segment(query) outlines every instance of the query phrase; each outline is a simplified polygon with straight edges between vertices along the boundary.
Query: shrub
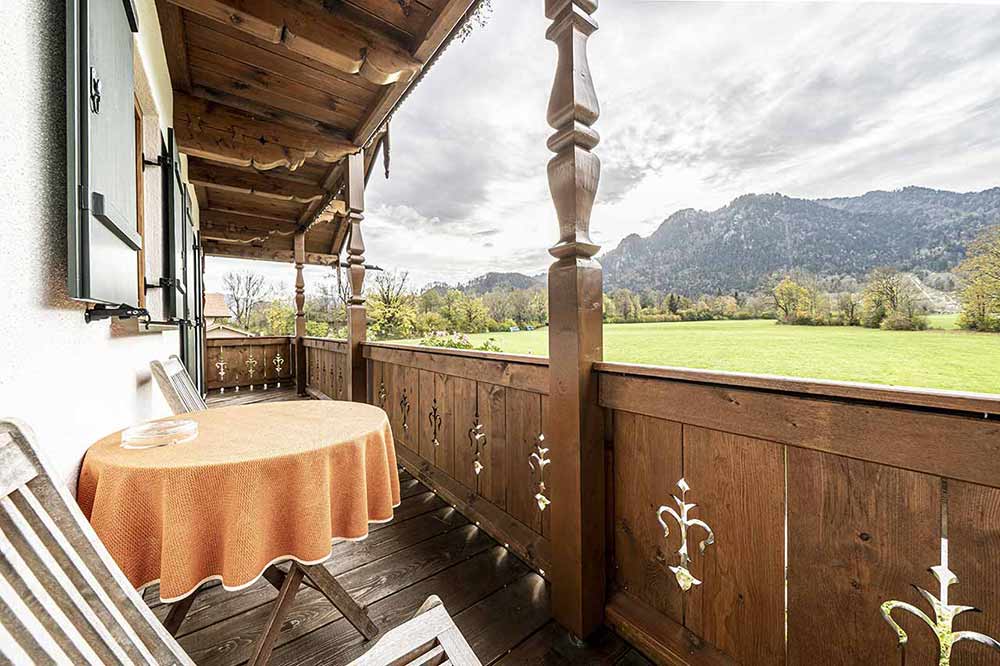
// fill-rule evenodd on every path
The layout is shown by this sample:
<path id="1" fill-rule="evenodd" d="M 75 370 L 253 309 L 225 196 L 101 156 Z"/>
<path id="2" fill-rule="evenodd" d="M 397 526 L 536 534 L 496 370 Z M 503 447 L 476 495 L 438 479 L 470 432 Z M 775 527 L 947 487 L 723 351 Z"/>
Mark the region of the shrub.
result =
<path id="1" fill-rule="evenodd" d="M 926 330 L 928 327 L 928 321 L 925 315 L 917 313 L 908 314 L 900 311 L 896 311 L 885 317 L 880 324 L 880 328 L 884 330 L 910 331 L 917 330 Z"/>
<path id="2" fill-rule="evenodd" d="M 466 334 L 454 334 L 446 336 L 440 336 L 428 337 L 421 340 L 420 344 L 423 346 L 443 348 L 500 352 L 502 350 L 496 342 L 494 338 L 490 338 L 480 345 L 475 347 Z"/>

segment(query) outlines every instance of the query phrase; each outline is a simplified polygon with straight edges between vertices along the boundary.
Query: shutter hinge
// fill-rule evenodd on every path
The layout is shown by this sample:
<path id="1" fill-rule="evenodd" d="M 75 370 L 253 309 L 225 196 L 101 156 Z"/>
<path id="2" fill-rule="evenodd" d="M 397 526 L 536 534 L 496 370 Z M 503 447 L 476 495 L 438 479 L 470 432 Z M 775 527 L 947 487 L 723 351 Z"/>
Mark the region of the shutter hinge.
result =
<path id="1" fill-rule="evenodd" d="M 155 160 L 150 160 L 143 155 L 142 166 L 143 172 L 147 166 L 154 167 L 170 166 L 171 162 L 170 158 L 162 155 L 158 156 Z"/>
<path id="2" fill-rule="evenodd" d="M 150 316 L 148 311 L 144 308 L 130 306 L 123 304 L 116 306 L 109 306 L 102 304 L 97 304 L 91 309 L 85 310 L 85 322 L 89 323 L 115 317 L 123 319 L 139 318 L 149 320 Z"/>

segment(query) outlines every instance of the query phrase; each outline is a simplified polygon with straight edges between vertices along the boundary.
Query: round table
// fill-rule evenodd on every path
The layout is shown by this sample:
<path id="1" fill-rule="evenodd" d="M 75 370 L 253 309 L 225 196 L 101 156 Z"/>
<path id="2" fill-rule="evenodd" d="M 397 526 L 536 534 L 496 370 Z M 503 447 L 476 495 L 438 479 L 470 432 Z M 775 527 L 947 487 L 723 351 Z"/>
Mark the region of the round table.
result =
<path id="1" fill-rule="evenodd" d="M 107 436 L 90 447 L 84 459 L 78 487 L 78 502 L 104 544 L 133 585 L 140 588 L 159 581 L 161 599 L 169 603 L 184 598 L 208 580 L 219 579 L 226 589 L 237 590 L 254 583 L 272 563 L 289 559 L 307 565 L 327 560 L 333 540 L 365 538 L 370 523 L 390 521 L 400 498 L 396 458 L 388 419 L 381 409 L 367 404 L 332 401 L 296 401 L 225 407 L 170 417 L 196 420 L 200 429 L 192 442 L 139 450 L 121 448 L 121 432 Z"/>

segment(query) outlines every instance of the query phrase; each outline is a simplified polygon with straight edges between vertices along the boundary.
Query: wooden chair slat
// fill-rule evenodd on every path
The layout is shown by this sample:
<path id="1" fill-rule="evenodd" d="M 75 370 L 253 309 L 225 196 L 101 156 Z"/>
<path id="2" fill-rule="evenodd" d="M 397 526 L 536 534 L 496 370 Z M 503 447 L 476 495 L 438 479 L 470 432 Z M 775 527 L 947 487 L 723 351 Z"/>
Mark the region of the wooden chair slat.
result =
<path id="1" fill-rule="evenodd" d="M 58 562 L 95 611 L 109 613 L 113 622 L 104 624 L 133 661 L 154 665 L 157 661 L 122 613 L 114 603 L 103 586 L 73 547 L 29 487 L 22 487 L 11 496 L 12 500 Z"/>
<path id="2" fill-rule="evenodd" d="M 0 496 L 6 496 L 35 477 L 37 472 L 31 462 L 16 444 L 9 434 L 0 432 Z"/>
<path id="3" fill-rule="evenodd" d="M 195 386 L 182 361 L 175 355 L 171 355 L 165 362 L 155 361 L 151 362 L 151 371 L 167 402 L 174 414 L 178 414 L 207 409 L 207 405 Z"/>
<path id="4" fill-rule="evenodd" d="M 371 649 L 353 662 L 350 666 L 442 666 L 446 664 L 457 666 L 482 666 L 480 662 L 454 623 L 438 597 L 430 596 L 411 619 L 383 635 Z"/>
<path id="5" fill-rule="evenodd" d="M 99 664 L 97 656 L 29 570 L 25 575 L 19 571 L 17 559 L 8 558 L 6 550 L 9 544 L 0 543 L 0 548 L 4 551 L 0 559 L 0 597 L 3 601 L 4 614 L 8 613 L 23 631 L 15 631 L 15 637 L 24 649 L 31 649 L 33 655 L 40 658 L 44 654 L 57 663 L 84 663 Z"/>
<path id="6" fill-rule="evenodd" d="M 50 657 L 33 659 L 29 654 L 29 650 L 36 655 L 43 656 L 43 651 L 33 637 L 28 637 L 31 645 L 25 650 L 7 629 L 3 621 L 9 618 L 0 617 L 0 654 L 9 664 L 56 664 L 55 660 Z M 0 587 L 7 583 L 0 576 Z M 10 617 L 9 621 L 16 622 L 16 618 Z M 25 633 L 19 630 L 18 634 Z"/>
<path id="7" fill-rule="evenodd" d="M 0 495 L 0 587 L 4 602 L 0 609 L 0 624 L 13 641 L 9 651 L 2 654 L 17 664 L 25 652 L 31 663 L 180 665 L 194 665 L 151 612 L 117 566 L 65 488 L 57 482 L 32 441 L 30 431 L 14 421 L 0 420 L 0 449 L 20 472 L 2 486 L 5 492 Z"/>
<path id="8" fill-rule="evenodd" d="M 74 645 L 89 661 L 93 655 L 93 663 L 127 664 L 131 663 L 120 649 L 112 646 L 113 640 L 79 593 L 71 584 L 58 566 L 41 545 L 7 496 L 0 500 L 0 545 L 15 574 L 19 575 L 35 598 L 41 603 L 46 613 L 59 620 L 59 627 L 69 635 Z"/>

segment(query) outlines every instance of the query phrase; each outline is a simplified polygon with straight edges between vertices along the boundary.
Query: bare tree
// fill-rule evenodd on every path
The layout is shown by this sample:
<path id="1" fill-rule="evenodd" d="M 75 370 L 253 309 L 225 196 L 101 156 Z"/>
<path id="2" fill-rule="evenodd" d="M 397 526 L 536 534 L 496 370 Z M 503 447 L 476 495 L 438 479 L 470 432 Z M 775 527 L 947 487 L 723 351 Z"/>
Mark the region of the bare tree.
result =
<path id="1" fill-rule="evenodd" d="M 244 272 L 229 272 L 224 275 L 223 280 L 226 291 L 227 300 L 237 322 L 242 328 L 249 328 L 251 316 L 254 308 L 265 300 L 268 294 L 268 289 L 264 276 L 250 271 Z"/>

